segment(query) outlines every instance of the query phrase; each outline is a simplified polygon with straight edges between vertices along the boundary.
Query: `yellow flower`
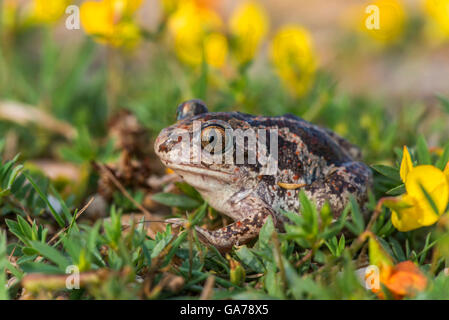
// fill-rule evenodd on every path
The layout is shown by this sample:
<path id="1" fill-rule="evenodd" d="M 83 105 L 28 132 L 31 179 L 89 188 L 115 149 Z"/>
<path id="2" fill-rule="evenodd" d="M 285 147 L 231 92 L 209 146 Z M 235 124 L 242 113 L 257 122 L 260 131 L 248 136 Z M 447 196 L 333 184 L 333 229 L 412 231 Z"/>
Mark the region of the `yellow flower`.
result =
<path id="1" fill-rule="evenodd" d="M 179 59 L 186 64 L 193 66 L 197 66 L 201 64 L 204 57 L 209 65 L 216 67 L 221 67 L 225 62 L 228 50 L 226 38 L 219 32 L 223 27 L 223 23 L 221 19 L 215 12 L 204 7 L 199 7 L 195 1 L 186 1 L 179 5 L 178 10 L 171 16 L 168 26 L 174 38 L 175 51 Z"/>
<path id="2" fill-rule="evenodd" d="M 228 46 L 226 37 L 219 33 L 212 33 L 206 37 L 204 47 L 205 45 L 205 54 L 207 63 L 213 66 L 218 68 L 224 65 L 226 60 L 228 50 Z"/>
<path id="3" fill-rule="evenodd" d="M 262 39 L 266 36 L 268 28 L 269 21 L 266 13 L 262 7 L 256 3 L 252 2 L 244 2 L 234 11 L 230 19 L 229 26 L 234 43 L 234 53 L 238 62 L 242 64 L 246 63 L 252 60 L 258 51 Z"/>
<path id="4" fill-rule="evenodd" d="M 14 26 L 16 24 L 18 12 L 18 4 L 17 0 L 4 0 L 3 2 L 3 6 L 0 13 L 1 14 L 0 23 L 1 26 L 5 26 L 6 28 L 10 28 Z"/>
<path id="5" fill-rule="evenodd" d="M 162 11 L 167 15 L 169 15 L 175 12 L 180 4 L 186 0 L 160 0 L 161 8 L 162 6 Z M 193 0 L 198 7 L 202 8 L 206 8 L 213 9 L 216 5 L 217 0 Z"/>
<path id="6" fill-rule="evenodd" d="M 70 4 L 71 0 L 54 0 L 50 1 L 46 0 L 33 0 L 32 9 L 32 19 L 39 23 L 52 23 L 58 21 L 64 14 L 66 9 Z"/>
<path id="7" fill-rule="evenodd" d="M 296 95 L 301 96 L 307 92 L 313 83 L 317 66 L 315 54 L 312 48 L 312 40 L 308 31 L 302 27 L 292 26 L 284 26 L 275 36 L 271 45 L 271 57 L 274 64 L 280 77 L 286 86 Z"/>
<path id="8" fill-rule="evenodd" d="M 400 176 L 403 182 L 405 183 L 406 178 L 409 172 L 413 169 L 413 164 L 410 155 L 406 146 L 404 146 L 403 149 L 403 155 L 401 164 L 400 169 Z"/>
<path id="9" fill-rule="evenodd" d="M 378 28 L 367 28 L 367 21 L 375 12 L 365 13 L 366 7 L 359 7 L 358 12 L 360 15 L 358 21 L 358 29 L 362 32 L 381 44 L 387 45 L 396 42 L 400 37 L 402 35 L 405 28 L 406 16 L 403 5 L 400 0 L 378 0 L 371 4 L 377 6 L 379 15 L 379 23 Z"/>
<path id="10" fill-rule="evenodd" d="M 431 20 L 433 29 L 431 31 L 433 36 L 444 38 L 449 38 L 449 0 L 424 0 L 423 4 L 424 6 L 424 10 L 427 14 Z"/>
<path id="11" fill-rule="evenodd" d="M 406 147 L 404 147 L 403 159 L 401 165 L 400 172 L 401 178 L 405 183 L 406 193 L 399 198 L 397 202 L 388 202 L 385 204 L 392 209 L 392 224 L 400 231 L 407 231 L 434 224 L 444 212 L 449 201 L 449 181 L 446 173 L 435 167 L 430 165 L 422 165 L 413 167 L 410 156 Z M 433 205 L 428 199 L 423 189 L 427 192 L 433 202 Z"/>
<path id="12" fill-rule="evenodd" d="M 167 15 L 169 15 L 176 11 L 177 8 L 180 2 L 179 0 L 161 0 L 160 3 L 163 12 Z"/>
<path id="13" fill-rule="evenodd" d="M 126 46 L 130 47 L 135 45 L 140 38 L 140 28 L 132 21 L 132 16 L 142 3 L 142 0 L 104 0 L 99 2 L 91 1 L 87 1 L 82 4 L 80 10 L 81 21 L 84 29 L 87 33 L 93 36 L 96 41 L 109 44 L 115 46 Z"/>

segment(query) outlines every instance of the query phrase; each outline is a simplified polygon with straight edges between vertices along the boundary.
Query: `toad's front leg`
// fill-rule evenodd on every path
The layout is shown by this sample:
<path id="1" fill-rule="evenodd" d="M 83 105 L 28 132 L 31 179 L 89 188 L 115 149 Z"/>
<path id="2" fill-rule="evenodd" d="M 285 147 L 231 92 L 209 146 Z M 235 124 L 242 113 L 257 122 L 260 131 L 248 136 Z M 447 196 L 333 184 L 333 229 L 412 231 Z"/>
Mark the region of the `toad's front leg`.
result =
<path id="1" fill-rule="evenodd" d="M 239 220 L 225 227 L 212 231 L 207 230 L 203 228 L 197 227 L 196 228 L 199 238 L 204 244 L 213 246 L 223 253 L 229 251 L 235 245 L 242 245 L 257 237 L 268 216 L 272 216 L 275 224 L 277 223 L 275 213 L 272 208 L 261 201 L 248 196 L 248 198 L 241 201 L 236 207 L 237 209 L 246 214 L 241 214 L 243 217 Z"/>

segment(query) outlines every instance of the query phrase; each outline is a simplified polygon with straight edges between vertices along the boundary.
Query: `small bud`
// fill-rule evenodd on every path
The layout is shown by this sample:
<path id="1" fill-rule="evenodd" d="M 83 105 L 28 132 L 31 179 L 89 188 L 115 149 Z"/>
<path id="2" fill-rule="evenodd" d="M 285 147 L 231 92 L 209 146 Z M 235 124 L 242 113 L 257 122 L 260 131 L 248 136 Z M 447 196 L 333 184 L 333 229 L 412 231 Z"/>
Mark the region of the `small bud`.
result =
<path id="1" fill-rule="evenodd" d="M 238 261 L 233 259 L 228 255 L 227 254 L 227 258 L 230 262 L 230 269 L 231 267 L 230 276 L 230 281 L 234 284 L 238 286 L 240 286 L 245 281 L 246 273 L 244 267 Z"/>
<path id="2" fill-rule="evenodd" d="M 330 206 L 328 202 L 325 202 L 320 212 L 321 219 L 322 223 L 322 226 L 328 226 L 332 221 L 332 211 Z"/>

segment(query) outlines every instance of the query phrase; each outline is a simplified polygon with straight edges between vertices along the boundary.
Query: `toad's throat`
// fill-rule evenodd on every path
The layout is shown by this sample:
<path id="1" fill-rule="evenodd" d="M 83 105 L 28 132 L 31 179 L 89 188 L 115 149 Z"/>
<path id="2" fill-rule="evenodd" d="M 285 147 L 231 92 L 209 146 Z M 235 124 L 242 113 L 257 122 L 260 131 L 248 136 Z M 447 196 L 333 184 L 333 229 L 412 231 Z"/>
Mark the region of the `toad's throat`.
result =
<path id="1" fill-rule="evenodd" d="M 203 176 L 215 179 L 223 182 L 230 183 L 233 181 L 231 174 L 226 172 L 205 168 L 201 166 L 190 164 L 180 164 L 172 163 L 168 161 L 164 161 L 164 164 L 171 169 L 182 176 L 185 174 L 199 176 L 197 177 Z"/>

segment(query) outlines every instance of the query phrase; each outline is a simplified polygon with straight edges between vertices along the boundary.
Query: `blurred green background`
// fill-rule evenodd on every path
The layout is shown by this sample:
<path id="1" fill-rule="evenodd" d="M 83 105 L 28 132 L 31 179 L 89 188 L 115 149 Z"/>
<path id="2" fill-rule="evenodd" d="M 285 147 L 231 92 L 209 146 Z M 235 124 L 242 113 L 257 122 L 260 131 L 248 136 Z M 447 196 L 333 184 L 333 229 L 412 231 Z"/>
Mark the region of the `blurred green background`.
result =
<path id="1" fill-rule="evenodd" d="M 449 53 L 447 22 L 449 12 L 441 18 L 431 12 L 430 6 L 444 5 L 445 1 L 379 1 L 380 15 L 380 30 L 369 31 L 363 25 L 368 15 L 364 10 L 370 2 L 352 1 L 267 1 L 249 2 L 255 8 L 241 8 L 246 5 L 237 1 L 193 1 L 191 5 L 175 1 L 136 1 L 135 8 L 127 8 L 127 1 L 115 1 L 120 5 L 110 8 L 112 21 L 97 16 L 91 20 L 88 10 L 104 10 L 72 2 L 81 7 L 81 29 L 70 30 L 65 27 L 70 15 L 63 11 L 71 1 L 2 0 L 0 75 L 0 91 L 1 107 L 8 101 L 28 105 L 67 123 L 77 129 L 84 127 L 96 140 L 106 136 L 108 119 L 120 108 L 130 109 L 153 134 L 174 121 L 175 108 L 181 101 L 192 98 L 203 98 L 213 111 L 228 110 L 274 115 L 290 112 L 331 128 L 363 147 L 368 162 L 392 159 L 392 148 L 414 142 L 417 133 L 423 132 L 432 146 L 440 146 L 448 137 L 447 119 L 436 95 L 448 95 Z M 25 158 L 60 158 L 60 145 L 64 144 L 64 133 L 45 126 L 45 120 L 33 117 L 31 123 L 26 122 L 16 106 L 17 116 L 0 108 L 1 136 L 5 137 L 9 158 L 19 150 Z M 208 43 L 205 55 L 211 57 L 201 64 L 202 50 Z M 288 26 L 294 30 L 284 32 L 277 45 L 276 38 Z M 223 36 L 215 41 L 206 38 L 211 35 Z M 195 17 L 202 17 L 200 24 Z"/>

